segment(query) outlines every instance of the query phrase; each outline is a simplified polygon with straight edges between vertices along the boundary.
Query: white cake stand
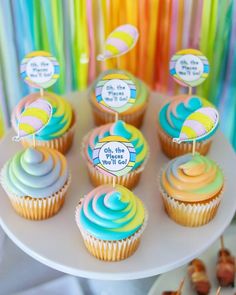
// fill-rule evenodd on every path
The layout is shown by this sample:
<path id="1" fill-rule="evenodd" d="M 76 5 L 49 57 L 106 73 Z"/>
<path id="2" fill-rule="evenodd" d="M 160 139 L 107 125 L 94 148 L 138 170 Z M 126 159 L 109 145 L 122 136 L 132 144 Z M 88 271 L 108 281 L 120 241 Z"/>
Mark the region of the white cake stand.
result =
<path id="1" fill-rule="evenodd" d="M 236 204 L 235 192 L 236 188 L 235 174 L 236 158 L 233 150 L 222 134 L 218 132 L 211 150 L 209 156 L 220 164 L 224 171 L 226 180 L 223 199 L 217 215 L 208 225 L 197 228 L 189 228 L 178 225 L 165 214 L 158 189 L 157 182 L 157 176 L 160 169 L 168 160 L 161 152 L 156 134 L 156 126 L 155 122 L 158 106 L 163 99 L 155 94 L 151 97 L 149 107 L 142 130 L 150 145 L 150 157 L 140 183 L 134 191 L 145 203 L 149 212 L 149 221 L 147 229 L 144 233 L 140 247 L 133 256 L 121 262 L 110 263 L 97 260 L 86 251 L 80 234 L 74 220 L 74 212 L 79 199 L 92 189 L 86 171 L 86 166 L 82 159 L 80 152 L 81 139 L 87 131 L 94 127 L 89 106 L 84 93 L 80 94 L 74 94 L 69 97 L 76 103 L 78 110 L 78 123 L 77 134 L 73 147 L 67 156 L 72 173 L 72 184 L 68 193 L 68 197 L 62 210 L 54 217 L 44 221 L 33 222 L 23 219 L 14 212 L 4 191 L 0 187 L 0 223 L 7 235 L 24 251 L 37 260 L 53 268 L 72 275 L 98 279 L 124 280 L 148 277 L 174 269 L 186 263 L 209 247 L 221 234 L 230 222 L 235 212 Z M 22 147 L 16 143 L 12 143 L 11 138 L 14 134 L 12 130 L 0 144 L 0 168 L 6 160 Z"/>

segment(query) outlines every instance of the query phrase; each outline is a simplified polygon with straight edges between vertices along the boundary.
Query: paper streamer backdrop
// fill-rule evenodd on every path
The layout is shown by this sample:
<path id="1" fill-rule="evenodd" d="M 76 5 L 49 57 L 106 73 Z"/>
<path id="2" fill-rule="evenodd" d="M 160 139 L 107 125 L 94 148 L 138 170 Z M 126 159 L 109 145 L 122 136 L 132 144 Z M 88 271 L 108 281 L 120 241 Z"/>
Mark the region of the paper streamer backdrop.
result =
<path id="1" fill-rule="evenodd" d="M 209 60 L 211 71 L 207 80 L 196 89 L 197 94 L 205 97 L 218 106 L 221 117 L 221 128 L 236 149 L 236 12 L 236 0 L 197 0 L 168 0 L 164 1 L 156 0 L 99 0 L 95 1 L 89 0 L 10 0 L 0 2 L 0 138 L 10 126 L 9 115 L 12 109 L 23 96 L 35 90 L 26 85 L 20 78 L 19 67 L 21 59 L 32 50 L 43 50 L 51 52 L 59 61 L 62 73 L 59 80 L 51 89 L 59 94 L 85 89 L 101 70 L 114 67 L 118 64 L 120 68 L 126 69 L 146 81 L 153 90 L 169 94 L 186 91 L 176 84 L 169 75 L 168 66 L 170 57 L 181 48 L 194 48 L 200 50 Z M 116 27 L 124 24 L 131 24 L 139 28 L 140 36 L 136 46 L 128 53 L 116 59 L 112 59 L 102 62 L 96 61 L 96 56 L 103 51 L 105 39 Z"/>

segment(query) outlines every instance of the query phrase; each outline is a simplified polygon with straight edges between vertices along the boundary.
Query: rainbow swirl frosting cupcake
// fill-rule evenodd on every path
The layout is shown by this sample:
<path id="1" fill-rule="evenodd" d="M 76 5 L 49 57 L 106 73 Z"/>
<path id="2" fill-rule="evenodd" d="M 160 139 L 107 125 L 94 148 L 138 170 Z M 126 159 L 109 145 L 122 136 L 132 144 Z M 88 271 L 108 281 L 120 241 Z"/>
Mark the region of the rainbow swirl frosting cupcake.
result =
<path id="1" fill-rule="evenodd" d="M 221 200 L 220 196 L 224 185 L 224 178 L 223 173 L 216 163 L 208 158 L 196 153 L 195 155 L 187 154 L 176 158 L 169 162 L 165 168 L 161 173 L 160 180 L 160 189 L 163 199 L 166 211 L 171 218 L 182 225 L 191 226 L 199 226 L 208 223 L 215 215 Z"/>
<path id="2" fill-rule="evenodd" d="M 205 99 L 196 96 L 190 95 L 179 95 L 174 97 L 160 109 L 158 120 L 158 133 L 161 145 L 163 151 L 168 157 L 172 158 L 192 151 L 192 142 L 185 142 L 180 144 L 173 142 L 173 138 L 178 138 L 180 134 L 185 121 L 191 114 L 204 107 L 215 107 Z M 217 129 L 217 127 L 205 137 L 201 139 L 196 142 L 196 150 L 202 154 L 206 155 L 210 147 L 212 137 Z M 198 133 L 198 129 L 204 128 L 203 120 L 201 122 L 197 121 L 192 122 L 192 126 L 196 129 L 196 133 Z M 203 113 L 202 117 L 205 115 Z"/>
<path id="3" fill-rule="evenodd" d="M 43 97 L 52 107 L 52 115 L 50 120 L 46 126 L 38 133 L 35 134 L 36 142 L 38 146 L 45 146 L 56 149 L 62 153 L 66 153 L 69 149 L 72 144 L 73 139 L 74 135 L 75 123 L 75 114 L 70 103 L 66 100 L 56 94 L 45 92 Z M 27 96 L 23 99 L 18 104 L 13 111 L 12 116 L 12 125 L 17 132 L 19 119 L 21 115 L 24 111 L 26 107 L 38 99 L 39 99 L 39 93 L 35 93 Z M 32 117 L 28 117 L 27 120 L 29 126 L 33 120 L 40 120 L 40 113 L 35 109 Z M 32 145 L 32 137 L 29 136 L 21 141 L 23 145 L 27 147 Z"/>
<path id="4" fill-rule="evenodd" d="M 114 122 L 115 113 L 108 109 L 104 110 L 104 107 L 97 102 L 96 97 L 95 89 L 99 81 L 100 81 L 106 76 L 111 79 L 127 79 L 129 76 L 130 81 L 136 85 L 136 97 L 135 101 L 131 107 L 123 112 L 119 114 L 119 118 L 127 123 L 139 128 L 142 125 L 147 106 L 148 102 L 149 92 L 147 87 L 144 82 L 135 77 L 127 71 L 120 70 L 116 70 L 108 70 L 101 73 L 92 85 L 90 89 L 89 96 L 93 112 L 95 124 L 98 126 L 108 123 Z"/>
<path id="5" fill-rule="evenodd" d="M 76 222 L 80 230 L 87 248 L 89 252 L 99 259 L 110 261 L 117 261 L 126 258 L 134 253 L 139 244 L 141 236 L 145 228 L 147 221 L 147 214 L 145 209 L 141 200 L 125 187 L 118 185 L 114 187 L 111 185 L 103 185 L 94 189 L 82 199 L 76 209 Z"/>
<path id="6" fill-rule="evenodd" d="M 5 164 L 1 172 L 1 183 L 17 213 L 26 218 L 31 219 L 44 219 L 56 214 L 63 204 L 66 192 L 69 186 L 70 181 L 70 177 L 66 159 L 62 154 L 55 150 L 43 147 L 32 148 L 32 147 L 17 153 Z"/>
<path id="7" fill-rule="evenodd" d="M 136 161 L 131 171 L 126 175 L 117 177 L 116 183 L 123 185 L 129 188 L 136 186 L 138 182 L 147 160 L 149 152 L 148 144 L 141 132 L 137 128 L 122 121 L 118 120 L 117 122 L 111 124 L 107 124 L 96 128 L 93 130 L 84 138 L 82 146 L 82 152 L 85 159 L 87 163 L 89 175 L 92 183 L 95 186 L 108 183 L 112 183 L 112 176 L 101 174 L 93 165 L 93 158 L 92 156 L 94 147 L 99 141 L 99 140 L 108 136 L 120 136 L 128 140 L 133 144 L 136 154 Z"/>

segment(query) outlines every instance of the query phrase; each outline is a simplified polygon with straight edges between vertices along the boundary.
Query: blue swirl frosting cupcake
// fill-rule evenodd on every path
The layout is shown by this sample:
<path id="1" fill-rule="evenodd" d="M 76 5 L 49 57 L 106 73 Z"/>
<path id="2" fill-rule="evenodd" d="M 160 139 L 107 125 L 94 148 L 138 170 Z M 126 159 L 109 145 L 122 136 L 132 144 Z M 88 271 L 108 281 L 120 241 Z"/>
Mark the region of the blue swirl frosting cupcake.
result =
<path id="1" fill-rule="evenodd" d="M 194 95 L 186 95 L 182 94 L 171 98 L 171 101 L 167 102 L 160 110 L 157 121 L 158 133 L 162 150 L 168 157 L 172 158 L 188 153 L 192 151 L 192 142 L 184 142 L 180 144 L 173 142 L 173 138 L 178 138 L 180 134 L 183 125 L 188 116 L 201 108 L 206 107 L 210 107 L 215 108 L 212 104 L 205 99 Z M 205 155 L 208 153 L 212 140 L 214 134 L 217 129 L 216 128 L 204 138 L 197 141 L 196 144 L 196 150 L 201 154 Z"/>
<path id="2" fill-rule="evenodd" d="M 95 145 L 102 139 L 108 136 L 119 136 L 124 138 L 128 140 L 133 144 L 136 154 L 136 160 L 135 164 L 130 172 L 126 175 L 117 177 L 116 182 L 118 184 L 123 185 L 130 189 L 134 187 L 138 184 L 141 174 L 145 166 L 149 153 L 149 148 L 146 140 L 140 130 L 133 126 L 125 123 L 124 121 L 118 120 L 117 122 L 103 125 L 94 129 L 86 135 L 83 141 L 82 146 L 82 150 L 83 156 L 86 160 L 89 174 L 92 184 L 95 186 L 108 183 L 112 183 L 114 177 L 102 174 L 93 166 L 93 160 L 92 156 Z"/>
<path id="3" fill-rule="evenodd" d="M 114 187 L 111 185 L 103 185 L 94 189 L 82 199 L 76 209 L 76 221 L 84 240 L 85 245 L 90 253 L 99 259 L 109 261 L 117 261 L 126 258 L 134 253 L 139 244 L 141 236 L 145 228 L 147 221 L 147 213 L 141 200 L 125 187 L 118 185 Z"/>
<path id="4" fill-rule="evenodd" d="M 1 173 L 1 183 L 17 213 L 25 218 L 38 220 L 47 218 L 57 213 L 63 204 L 70 181 L 70 176 L 66 159 L 62 154 L 55 150 L 43 147 L 31 147 L 17 153 L 3 166 Z"/>

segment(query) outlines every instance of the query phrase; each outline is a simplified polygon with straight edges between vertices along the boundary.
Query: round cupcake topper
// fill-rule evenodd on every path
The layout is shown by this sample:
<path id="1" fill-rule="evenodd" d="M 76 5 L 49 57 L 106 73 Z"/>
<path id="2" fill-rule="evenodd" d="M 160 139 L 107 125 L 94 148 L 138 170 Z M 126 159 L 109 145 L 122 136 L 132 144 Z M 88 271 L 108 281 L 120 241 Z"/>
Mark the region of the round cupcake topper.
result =
<path id="1" fill-rule="evenodd" d="M 208 77 L 209 71 L 209 63 L 207 59 L 200 51 L 193 49 L 186 49 L 178 52 L 171 58 L 169 66 L 171 76 L 173 77 L 176 82 L 183 86 L 188 87 L 194 87 L 200 85 Z"/>
<path id="2" fill-rule="evenodd" d="M 26 83 L 33 87 L 38 88 L 47 88 L 51 86 L 56 82 L 59 77 L 60 67 L 59 69 L 59 64 L 55 57 L 53 57 L 50 53 L 43 51 L 34 51 L 25 56 L 21 63 L 20 72 L 22 77 Z"/>
<path id="3" fill-rule="evenodd" d="M 130 172 L 134 166 L 136 158 L 136 153 L 134 148 L 132 144 L 126 139 L 122 137 L 118 136 L 109 136 L 100 140 L 96 145 L 93 151 L 93 163 L 99 171 L 100 170 L 102 173 L 114 176 L 121 176 L 126 174 Z"/>
<path id="4" fill-rule="evenodd" d="M 97 83 L 95 91 L 96 99 L 99 104 L 105 109 L 108 109 L 118 113 L 121 113 L 125 111 L 133 105 L 136 99 L 136 85 L 127 75 L 118 73 L 110 74 L 105 76 Z"/>
<path id="5" fill-rule="evenodd" d="M 128 24 L 126 24 L 116 28 L 114 31 L 112 31 L 106 40 L 105 43 L 104 53 L 99 55 L 98 54 L 97 60 L 101 60 L 100 61 L 115 57 L 121 56 L 129 51 L 136 45 L 139 35 L 137 28 L 132 25 Z"/>
<path id="6" fill-rule="evenodd" d="M 19 141 L 25 137 L 39 133 L 42 129 L 44 129 L 49 122 L 51 118 L 52 114 L 52 107 L 50 103 L 44 99 L 40 98 L 39 98 L 27 106 L 23 112 L 21 114 L 18 123 L 18 132 L 17 136 L 13 137 L 14 142 L 15 141 Z"/>
<path id="7" fill-rule="evenodd" d="M 180 133 L 179 138 L 174 138 L 173 141 L 178 143 L 185 142 L 189 142 L 199 140 L 204 138 L 210 134 L 218 125 L 219 119 L 219 115 L 218 111 L 214 108 L 210 107 L 203 107 L 194 112 L 187 117 L 181 129 Z"/>

